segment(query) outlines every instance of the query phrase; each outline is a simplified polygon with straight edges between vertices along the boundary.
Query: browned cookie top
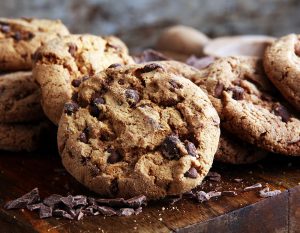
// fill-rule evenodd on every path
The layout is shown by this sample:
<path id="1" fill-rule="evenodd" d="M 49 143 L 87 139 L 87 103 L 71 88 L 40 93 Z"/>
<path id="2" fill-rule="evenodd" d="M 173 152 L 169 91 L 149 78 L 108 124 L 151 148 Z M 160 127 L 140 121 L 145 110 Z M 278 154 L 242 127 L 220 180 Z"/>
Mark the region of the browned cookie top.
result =
<path id="1" fill-rule="evenodd" d="M 31 59 L 33 54 L 40 45 L 49 40 L 63 36 L 69 34 L 68 29 L 58 20 L 30 19 L 16 19 L 0 18 L 0 69 L 5 71 L 10 70 L 27 70 L 31 69 L 32 65 L 32 61 Z"/>
<path id="2" fill-rule="evenodd" d="M 300 35 L 291 34 L 278 39 L 272 45 L 268 47 L 265 53 L 264 60 L 264 67 L 268 76 L 273 83 L 278 89 L 285 98 L 300 112 Z"/>
<path id="3" fill-rule="evenodd" d="M 65 102 L 69 101 L 72 97 L 74 91 L 76 91 L 81 82 L 88 76 L 96 73 L 115 63 L 122 64 L 134 63 L 132 59 L 128 54 L 127 48 L 122 41 L 114 37 L 108 37 L 104 38 L 90 35 L 71 35 L 63 38 L 50 41 L 38 49 L 35 55 L 33 74 L 35 78 L 41 87 L 42 97 L 42 105 L 45 113 L 53 123 L 58 124 L 62 111 Z"/>
<path id="4" fill-rule="evenodd" d="M 193 76 L 193 81 L 207 91 L 212 102 L 216 108 L 222 121 L 222 125 L 225 129 L 243 139 L 264 149 L 271 151 L 288 155 L 300 155 L 300 121 L 295 112 L 286 105 L 276 90 L 271 84 L 264 73 L 261 60 L 254 58 L 231 57 L 219 59 L 204 70 L 200 70 L 199 77 Z"/>
<path id="5" fill-rule="evenodd" d="M 65 167 L 76 179 L 94 191 L 106 195 L 127 197 L 142 194 L 155 199 L 168 195 L 184 193 L 200 184 L 210 168 L 218 145 L 220 131 L 219 126 L 219 117 L 208 98 L 201 89 L 185 78 L 189 74 L 179 74 L 173 66 L 179 63 L 165 62 L 156 62 L 137 65 L 112 67 L 105 70 L 81 83 L 77 99 L 66 104 L 59 124 L 58 137 L 59 150 Z"/>

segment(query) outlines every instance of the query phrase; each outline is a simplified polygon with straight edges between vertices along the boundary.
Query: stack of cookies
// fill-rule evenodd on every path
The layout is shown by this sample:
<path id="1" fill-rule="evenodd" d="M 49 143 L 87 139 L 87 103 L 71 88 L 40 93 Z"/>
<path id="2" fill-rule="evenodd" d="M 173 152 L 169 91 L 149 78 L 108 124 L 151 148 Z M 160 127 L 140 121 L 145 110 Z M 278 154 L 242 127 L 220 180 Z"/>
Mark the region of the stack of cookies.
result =
<path id="1" fill-rule="evenodd" d="M 277 40 L 268 47 L 264 59 L 253 57 L 231 57 L 215 58 L 211 57 L 200 60 L 194 57 L 185 64 L 168 58 L 164 55 L 153 51 L 149 51 L 134 59 L 129 54 L 126 45 L 114 36 L 103 37 L 91 35 L 72 35 L 58 22 L 31 20 L 0 20 L 2 40 L 10 46 L 2 46 L 0 56 L 3 71 L 29 70 L 33 68 L 32 72 L 12 73 L 1 76 L 4 84 L 0 86 L 4 104 L 1 119 L 3 127 L 37 127 L 43 120 L 44 115 L 58 127 L 57 140 L 59 153 L 68 172 L 88 188 L 104 196 L 128 198 L 142 194 L 151 199 L 163 198 L 168 195 L 178 195 L 189 191 L 199 185 L 207 174 L 212 165 L 214 157 L 220 161 L 237 164 L 251 163 L 263 158 L 269 152 L 290 155 L 300 155 L 300 121 L 296 112 L 299 107 L 299 73 L 297 69 L 299 51 L 298 43 L 295 35 Z M 194 39 L 199 37 L 203 43 L 208 43 L 209 39 L 203 35 L 196 36 L 195 31 L 189 30 Z M 54 37 L 49 31 L 44 32 L 43 25 L 56 31 Z M 15 149 L 17 144 L 16 140 L 11 143 L 11 148 L 1 149 Z M 1 87 L 14 82 L 13 88 Z M 41 41 L 45 33 L 50 40 Z M 294 106 L 290 107 L 281 94 Z M 194 40 L 192 45 L 197 47 L 199 43 Z M 198 54 L 203 53 L 204 44 Z M 285 48 L 289 48 L 287 53 L 282 52 Z M 197 63 L 197 69 L 190 66 Z M 26 142 L 30 141 L 25 134 Z M 28 132 L 36 132 L 30 128 Z M 53 23 L 60 26 L 54 27 Z"/>
<path id="2" fill-rule="evenodd" d="M 0 18 L 0 113 L 0 149 L 12 151 L 20 151 L 18 150 L 32 151 L 38 148 L 43 138 L 41 135 L 44 131 L 47 131 L 50 126 L 43 114 L 40 103 L 40 90 L 32 75 L 32 55 L 38 47 L 47 41 L 56 38 L 69 34 L 67 28 L 59 21 L 27 19 L 10 19 Z"/>

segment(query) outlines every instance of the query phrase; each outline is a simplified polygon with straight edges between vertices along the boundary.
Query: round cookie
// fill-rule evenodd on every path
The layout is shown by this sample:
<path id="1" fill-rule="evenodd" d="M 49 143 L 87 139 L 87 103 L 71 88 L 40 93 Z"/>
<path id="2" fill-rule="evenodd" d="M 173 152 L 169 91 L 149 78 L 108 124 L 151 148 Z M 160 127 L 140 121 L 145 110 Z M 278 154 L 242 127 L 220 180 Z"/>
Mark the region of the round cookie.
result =
<path id="1" fill-rule="evenodd" d="M 216 152 L 214 160 L 217 161 L 225 163 L 234 164 L 249 164 L 254 163 L 266 157 L 267 156 L 267 152 L 245 142 L 244 142 L 230 134 L 229 134 L 223 130 L 222 130 L 220 138 L 219 145 L 217 152 Z"/>
<path id="2" fill-rule="evenodd" d="M 32 76 L 32 73 L 28 71 L 29 72 L 17 72 L 6 74 L 0 75 L 0 122 L 5 123 L 35 121 L 43 118 L 44 114 L 40 102 L 40 90 L 38 86 Z"/>
<path id="3" fill-rule="evenodd" d="M 44 140 L 42 136 L 47 135 L 50 127 L 50 123 L 44 121 L 37 123 L 15 124 L 10 124 L 0 123 L 0 150 L 15 151 L 26 151 L 30 152 L 36 150 L 41 146 L 41 142 Z"/>
<path id="4" fill-rule="evenodd" d="M 71 99 L 73 94 L 77 89 L 80 84 L 87 76 L 92 75 L 102 70 L 115 63 L 124 64 L 134 63 L 132 59 L 128 54 L 127 48 L 122 41 L 114 37 L 108 37 L 104 38 L 90 35 L 70 35 L 60 39 L 54 39 L 38 49 L 34 57 L 34 65 L 33 74 L 35 78 L 40 85 L 42 94 L 42 106 L 45 113 L 52 122 L 57 125 L 62 113 L 64 104 Z"/>
<path id="5" fill-rule="evenodd" d="M 29 19 L 24 18 L 20 19 L 16 19 L 0 18 L 0 70 L 7 71 L 28 70 L 32 68 L 32 56 L 36 49 L 40 46 L 46 41 L 63 36 L 69 34 L 68 29 L 62 24 L 60 20 Z"/>
<path id="6" fill-rule="evenodd" d="M 272 82 L 278 89 L 285 98 L 300 112 L 300 35 L 291 34 L 278 39 L 272 44 L 272 45 L 268 47 L 265 53 L 264 60 L 264 67 L 267 74 L 269 78 Z"/>
<path id="7" fill-rule="evenodd" d="M 209 95 L 210 99 L 217 110 L 221 119 L 221 125 L 229 132 L 237 136 L 243 140 L 266 150 L 287 155 L 291 155 L 295 156 L 300 155 L 300 121 L 298 117 L 285 103 L 275 89 L 271 84 L 264 73 L 261 59 L 241 57 L 228 57 L 219 59 L 205 69 L 199 71 L 192 79 L 195 83 L 207 91 Z"/>
<path id="8" fill-rule="evenodd" d="M 185 75 L 176 73 L 169 62 L 157 62 L 143 64 L 110 68 L 84 81 L 80 86 L 77 100 L 65 104 L 64 113 L 59 123 L 58 136 L 58 147 L 65 168 L 80 182 L 99 194 L 110 196 L 127 197 L 143 194 L 152 199 L 157 199 L 165 196 L 183 193 L 190 190 L 200 184 L 212 165 L 214 155 L 217 150 L 220 132 L 218 115 L 205 93 L 185 77 Z"/>

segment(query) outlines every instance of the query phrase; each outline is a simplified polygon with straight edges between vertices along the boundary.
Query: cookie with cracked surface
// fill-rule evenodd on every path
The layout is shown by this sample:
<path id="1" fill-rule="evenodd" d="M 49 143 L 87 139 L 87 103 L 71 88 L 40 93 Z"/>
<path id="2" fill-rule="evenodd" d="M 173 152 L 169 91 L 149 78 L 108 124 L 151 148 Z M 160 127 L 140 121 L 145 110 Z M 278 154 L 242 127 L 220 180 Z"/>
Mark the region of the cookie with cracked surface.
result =
<path id="1" fill-rule="evenodd" d="M 272 82 L 286 99 L 291 104 L 300 112 L 300 35 L 292 34 L 277 39 L 272 45 L 267 48 L 264 57 L 264 67 L 267 74 L 269 78 Z"/>
<path id="2" fill-rule="evenodd" d="M 220 138 L 219 145 L 217 152 L 216 152 L 214 160 L 217 161 L 225 163 L 234 164 L 249 164 L 254 163 L 266 157 L 267 156 L 267 152 L 247 143 L 230 134 L 229 134 L 223 130 L 222 130 Z"/>
<path id="3" fill-rule="evenodd" d="M 106 68 L 111 65 L 116 66 L 122 64 L 134 63 L 132 59 L 128 54 L 128 50 L 124 43 L 115 37 L 108 37 L 104 38 L 90 35 L 72 35 L 59 39 L 53 40 L 38 49 L 34 57 L 34 64 L 33 75 L 41 87 L 42 97 L 42 106 L 45 113 L 52 122 L 57 125 L 63 111 L 64 104 L 72 98 L 77 98 L 73 95 L 82 81 L 86 79 L 90 75 L 92 75 Z"/>
<path id="4" fill-rule="evenodd" d="M 261 60 L 256 58 L 236 57 L 220 58 L 205 69 L 199 71 L 197 76 L 193 76 L 193 81 L 208 92 L 210 99 L 217 110 L 221 119 L 221 125 L 230 133 L 236 135 L 243 140 L 266 150 L 287 155 L 291 155 L 295 156 L 300 155 L 300 122 L 299 117 L 284 101 L 276 90 L 269 81 L 264 72 Z"/>
<path id="5" fill-rule="evenodd" d="M 41 121 L 41 122 L 21 124 L 4 123 L 0 123 L 0 150 L 15 151 L 26 151 L 30 152 L 36 150 L 41 146 L 44 139 L 43 137 L 48 135 L 51 126 L 49 122 L 45 121 Z"/>
<path id="6" fill-rule="evenodd" d="M 142 194 L 153 200 L 169 195 L 184 193 L 200 184 L 212 165 L 213 158 L 218 146 L 220 132 L 219 125 L 219 118 L 207 96 L 202 90 L 171 67 L 170 63 L 162 62 L 155 62 L 109 68 L 90 78 L 80 85 L 78 95 L 77 102 L 70 102 L 65 104 L 64 113 L 59 123 L 58 136 L 58 147 L 65 168 L 80 182 L 92 190 L 103 195 L 123 197 L 129 197 Z"/>
<path id="7" fill-rule="evenodd" d="M 62 24 L 60 20 L 31 19 L 16 19 L 0 18 L 0 70 L 5 71 L 9 71 L 28 70 L 32 68 L 32 56 L 36 49 L 40 46 L 45 42 L 50 40 L 56 38 L 69 34 L 68 29 Z"/>
<path id="8" fill-rule="evenodd" d="M 34 121 L 42 119 L 44 115 L 40 102 L 40 90 L 37 84 L 33 78 L 32 73 L 28 71 L 29 72 L 17 72 L 6 74 L 0 75 L 0 122 L 2 123 L 23 122 Z"/>

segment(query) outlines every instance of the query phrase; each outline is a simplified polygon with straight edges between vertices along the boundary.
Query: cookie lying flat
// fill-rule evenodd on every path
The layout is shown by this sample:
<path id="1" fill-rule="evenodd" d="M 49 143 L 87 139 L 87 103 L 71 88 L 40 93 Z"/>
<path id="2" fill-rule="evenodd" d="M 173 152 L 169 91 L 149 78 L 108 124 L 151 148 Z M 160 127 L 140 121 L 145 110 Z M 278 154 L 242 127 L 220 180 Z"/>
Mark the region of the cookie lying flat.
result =
<path id="1" fill-rule="evenodd" d="M 267 74 L 269 78 L 278 89 L 285 98 L 300 112 L 300 35 L 291 34 L 278 39 L 272 45 L 268 47 L 265 53 L 264 60 L 264 67 Z"/>
<path id="2" fill-rule="evenodd" d="M 222 130 L 220 138 L 219 147 L 215 155 L 215 161 L 232 164 L 249 164 L 254 163 L 266 157 L 268 153 L 254 146 L 244 142 L 240 140 L 234 136 L 227 133 L 223 130 Z"/>
<path id="3" fill-rule="evenodd" d="M 0 123 L 0 150 L 15 151 L 29 151 L 27 152 L 33 151 L 39 148 L 43 139 L 42 135 L 45 135 L 49 131 L 50 125 L 48 122 L 44 122 L 37 123 L 15 124 L 8 124 Z"/>
<path id="4" fill-rule="evenodd" d="M 222 125 L 227 131 L 237 136 L 243 140 L 258 146 L 266 150 L 287 155 L 300 155 L 300 119 L 290 110 L 286 106 L 275 89 L 268 80 L 264 73 L 261 60 L 253 58 L 246 58 L 230 57 L 220 59 L 215 62 L 205 69 L 200 71 L 199 76 L 194 76 L 193 81 L 207 91 L 213 104 L 217 110 L 221 119 Z"/>
<path id="5" fill-rule="evenodd" d="M 183 76 L 173 72 L 170 66 L 156 62 L 137 65 L 109 68 L 84 82 L 79 86 L 78 100 L 66 104 L 59 124 L 58 135 L 58 145 L 64 166 L 76 179 L 92 190 L 103 195 L 127 197 L 143 194 L 152 199 L 183 193 L 199 185 L 211 167 L 214 155 L 217 150 L 220 132 L 218 115 L 207 96 L 202 90 Z"/>
<path id="6" fill-rule="evenodd" d="M 0 75 L 0 122 L 4 123 L 13 122 L 23 122 L 40 120 L 44 116 L 40 102 L 40 90 L 38 86 L 32 76 L 32 72 L 17 72 L 13 73 Z"/>
<path id="7" fill-rule="evenodd" d="M 71 99 L 73 93 L 80 84 L 82 80 L 86 78 L 86 75 L 92 75 L 106 68 L 112 64 L 117 63 L 124 64 L 133 63 L 132 58 L 128 55 L 128 51 L 125 45 L 118 39 L 114 37 L 109 37 L 105 38 L 89 35 L 72 35 L 59 39 L 53 40 L 38 49 L 35 58 L 33 73 L 34 77 L 41 86 L 42 98 L 42 106 L 46 115 L 55 124 L 57 125 L 62 113 L 64 104 Z"/>
<path id="8" fill-rule="evenodd" d="M 46 41 L 62 36 L 69 34 L 68 29 L 58 20 L 27 19 L 14 19 L 0 18 L 0 70 L 8 71 L 27 70 L 31 69 L 32 65 L 32 55 L 40 45 L 42 45 Z"/>

